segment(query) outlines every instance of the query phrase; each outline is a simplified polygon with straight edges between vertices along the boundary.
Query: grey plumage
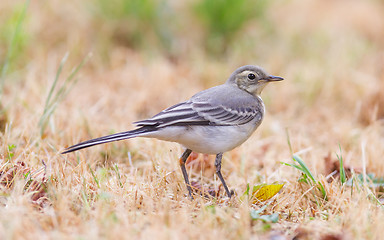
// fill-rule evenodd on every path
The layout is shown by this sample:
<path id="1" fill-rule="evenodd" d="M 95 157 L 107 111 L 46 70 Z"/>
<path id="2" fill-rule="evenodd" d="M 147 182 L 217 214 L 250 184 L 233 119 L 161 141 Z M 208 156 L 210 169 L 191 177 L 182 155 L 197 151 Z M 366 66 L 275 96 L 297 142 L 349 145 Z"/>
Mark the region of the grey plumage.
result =
<path id="1" fill-rule="evenodd" d="M 264 105 L 262 100 L 259 95 L 268 82 L 284 80 L 282 78 L 269 75 L 261 68 L 257 66 L 248 65 L 239 68 L 234 72 L 224 84 L 199 92 L 186 101 L 170 107 L 162 111 L 151 118 L 135 122 L 138 128 L 130 131 L 110 135 L 82 142 L 66 149 L 63 153 L 67 153 L 75 151 L 95 145 L 137 137 L 149 137 L 164 140 L 178 142 L 183 145 L 187 149 L 180 160 L 181 166 L 190 196 L 192 197 L 191 190 L 184 166 L 186 160 L 191 151 L 213 154 L 217 154 L 216 163 L 219 177 L 223 184 L 229 198 L 231 195 L 220 172 L 221 166 L 221 159 L 222 153 L 230 150 L 238 146 L 246 140 L 256 129 L 260 124 L 263 118 L 264 112 Z"/>

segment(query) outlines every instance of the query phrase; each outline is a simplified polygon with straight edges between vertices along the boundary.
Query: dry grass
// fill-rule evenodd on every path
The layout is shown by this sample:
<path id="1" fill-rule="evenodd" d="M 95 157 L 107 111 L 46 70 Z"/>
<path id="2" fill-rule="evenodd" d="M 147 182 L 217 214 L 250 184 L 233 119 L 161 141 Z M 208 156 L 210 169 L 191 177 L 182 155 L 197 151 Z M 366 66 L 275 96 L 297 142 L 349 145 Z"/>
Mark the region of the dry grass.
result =
<path id="1" fill-rule="evenodd" d="M 169 56 L 110 43 L 105 46 L 97 22 L 88 8 L 91 2 L 31 1 L 22 32 L 29 36 L 23 52 L 15 61 L 6 75 L 2 100 L 3 113 L 0 118 L 4 130 L 1 134 L 0 197 L 0 239 L 113 239 L 117 238 L 170 239 L 274 239 L 278 237 L 284 239 L 381 239 L 384 214 L 380 190 L 369 188 L 367 183 L 361 186 L 342 186 L 336 173 L 332 182 L 325 178 L 334 170 L 331 165 L 337 162 L 336 154 L 341 147 L 345 167 L 358 173 L 374 173 L 376 177 L 384 177 L 384 70 L 384 4 L 380 1 L 369 0 L 313 1 L 293 0 L 271 4 L 267 10 L 269 34 L 259 34 L 260 23 L 252 22 L 244 28 L 244 36 L 233 43 L 225 57 L 206 56 L 198 44 L 202 37 L 197 31 L 179 30 L 178 35 L 186 36 L 180 42 L 178 55 Z M 151 116 L 170 105 L 186 99 L 198 91 L 223 82 L 235 68 L 244 64 L 260 64 L 272 74 L 283 76 L 286 81 L 268 86 L 263 94 L 267 109 L 267 114 L 262 125 L 250 139 L 240 147 L 224 155 L 223 172 L 228 184 L 237 194 L 232 200 L 226 199 L 222 188 L 217 200 L 198 197 L 192 202 L 188 199 L 177 159 L 183 150 L 177 144 L 148 139 L 135 139 L 87 149 L 75 154 L 61 155 L 60 151 L 66 147 L 83 140 L 133 128 L 131 122 Z M 68 50 L 70 54 L 60 81 L 92 50 L 94 56 L 77 74 L 79 80 L 52 115 L 44 135 L 40 136 L 39 122 L 48 93 L 61 59 Z M 321 200 L 315 190 L 298 181 L 300 172 L 279 162 L 292 163 L 292 156 L 287 141 L 287 132 L 294 152 L 299 154 L 326 189 L 328 200 Z M 285 181 L 283 191 L 268 202 L 254 205 L 239 200 L 248 185 Z M 195 160 L 188 165 L 193 180 L 209 189 L 221 189 L 213 170 L 213 161 L 200 156 L 200 161 Z M 267 223 L 251 219 L 250 210 L 259 208 L 268 203 L 264 214 L 279 213 L 279 223 Z M 23 2 L 6 1 L 0 5 L 0 23 L 15 9 L 23 6 Z M 176 9 L 184 9 L 189 6 L 170 1 Z M 190 15 L 183 24 L 195 22 Z M 7 53 L 0 51 L 2 60 Z"/>

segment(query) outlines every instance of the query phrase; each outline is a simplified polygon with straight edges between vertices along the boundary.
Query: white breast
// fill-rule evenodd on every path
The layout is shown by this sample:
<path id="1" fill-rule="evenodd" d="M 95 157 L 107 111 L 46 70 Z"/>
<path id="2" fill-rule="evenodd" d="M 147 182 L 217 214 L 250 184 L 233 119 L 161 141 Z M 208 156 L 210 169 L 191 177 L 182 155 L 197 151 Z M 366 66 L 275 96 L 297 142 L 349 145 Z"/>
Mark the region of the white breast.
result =
<path id="1" fill-rule="evenodd" d="M 226 152 L 231 150 L 245 142 L 261 123 L 261 119 L 257 119 L 246 124 L 238 126 L 170 126 L 145 135 L 145 137 L 149 137 L 167 141 L 177 142 L 181 144 L 185 147 L 199 153 L 214 154 Z"/>

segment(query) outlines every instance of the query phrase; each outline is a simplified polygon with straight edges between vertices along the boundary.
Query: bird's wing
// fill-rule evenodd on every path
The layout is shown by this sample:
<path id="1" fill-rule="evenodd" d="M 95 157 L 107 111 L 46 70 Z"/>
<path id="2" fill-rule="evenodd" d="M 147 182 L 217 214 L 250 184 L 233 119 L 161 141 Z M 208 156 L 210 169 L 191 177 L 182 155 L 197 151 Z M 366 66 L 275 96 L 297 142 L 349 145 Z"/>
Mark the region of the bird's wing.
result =
<path id="1" fill-rule="evenodd" d="M 232 107 L 221 105 L 213 105 L 209 103 L 205 102 L 193 102 L 192 107 L 197 113 L 197 114 L 210 122 L 214 123 L 216 125 L 240 125 L 245 124 L 253 120 L 254 118 L 259 117 L 261 118 L 262 114 L 258 108 L 252 107 L 244 107 L 242 106 Z"/>
<path id="2" fill-rule="evenodd" d="M 262 114 L 258 108 L 254 107 L 245 107 L 241 106 L 237 107 L 230 107 L 222 105 L 216 105 L 206 101 L 196 101 L 188 100 L 190 101 L 183 102 L 166 109 L 149 119 L 135 122 L 138 126 L 152 126 L 160 128 L 167 126 L 176 126 L 199 125 L 239 125 L 247 123 L 256 117 L 261 118 Z"/>
<path id="3" fill-rule="evenodd" d="M 168 108 L 162 111 L 151 118 L 135 122 L 134 123 L 139 126 L 151 126 L 159 128 L 174 125 L 172 126 L 199 125 L 208 125 L 210 124 L 208 120 L 198 115 L 196 111 L 192 107 L 192 101 L 187 101 L 175 105 Z"/>

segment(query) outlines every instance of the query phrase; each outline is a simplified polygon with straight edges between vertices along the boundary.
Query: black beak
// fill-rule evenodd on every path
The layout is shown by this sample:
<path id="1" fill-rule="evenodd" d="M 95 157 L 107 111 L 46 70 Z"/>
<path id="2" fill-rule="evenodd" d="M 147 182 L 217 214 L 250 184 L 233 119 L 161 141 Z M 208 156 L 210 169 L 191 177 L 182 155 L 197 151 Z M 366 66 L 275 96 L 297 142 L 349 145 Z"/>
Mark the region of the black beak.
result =
<path id="1" fill-rule="evenodd" d="M 261 80 L 264 80 L 268 82 L 276 81 L 280 81 L 284 80 L 284 78 L 276 76 L 270 75 L 266 77 Z"/>

